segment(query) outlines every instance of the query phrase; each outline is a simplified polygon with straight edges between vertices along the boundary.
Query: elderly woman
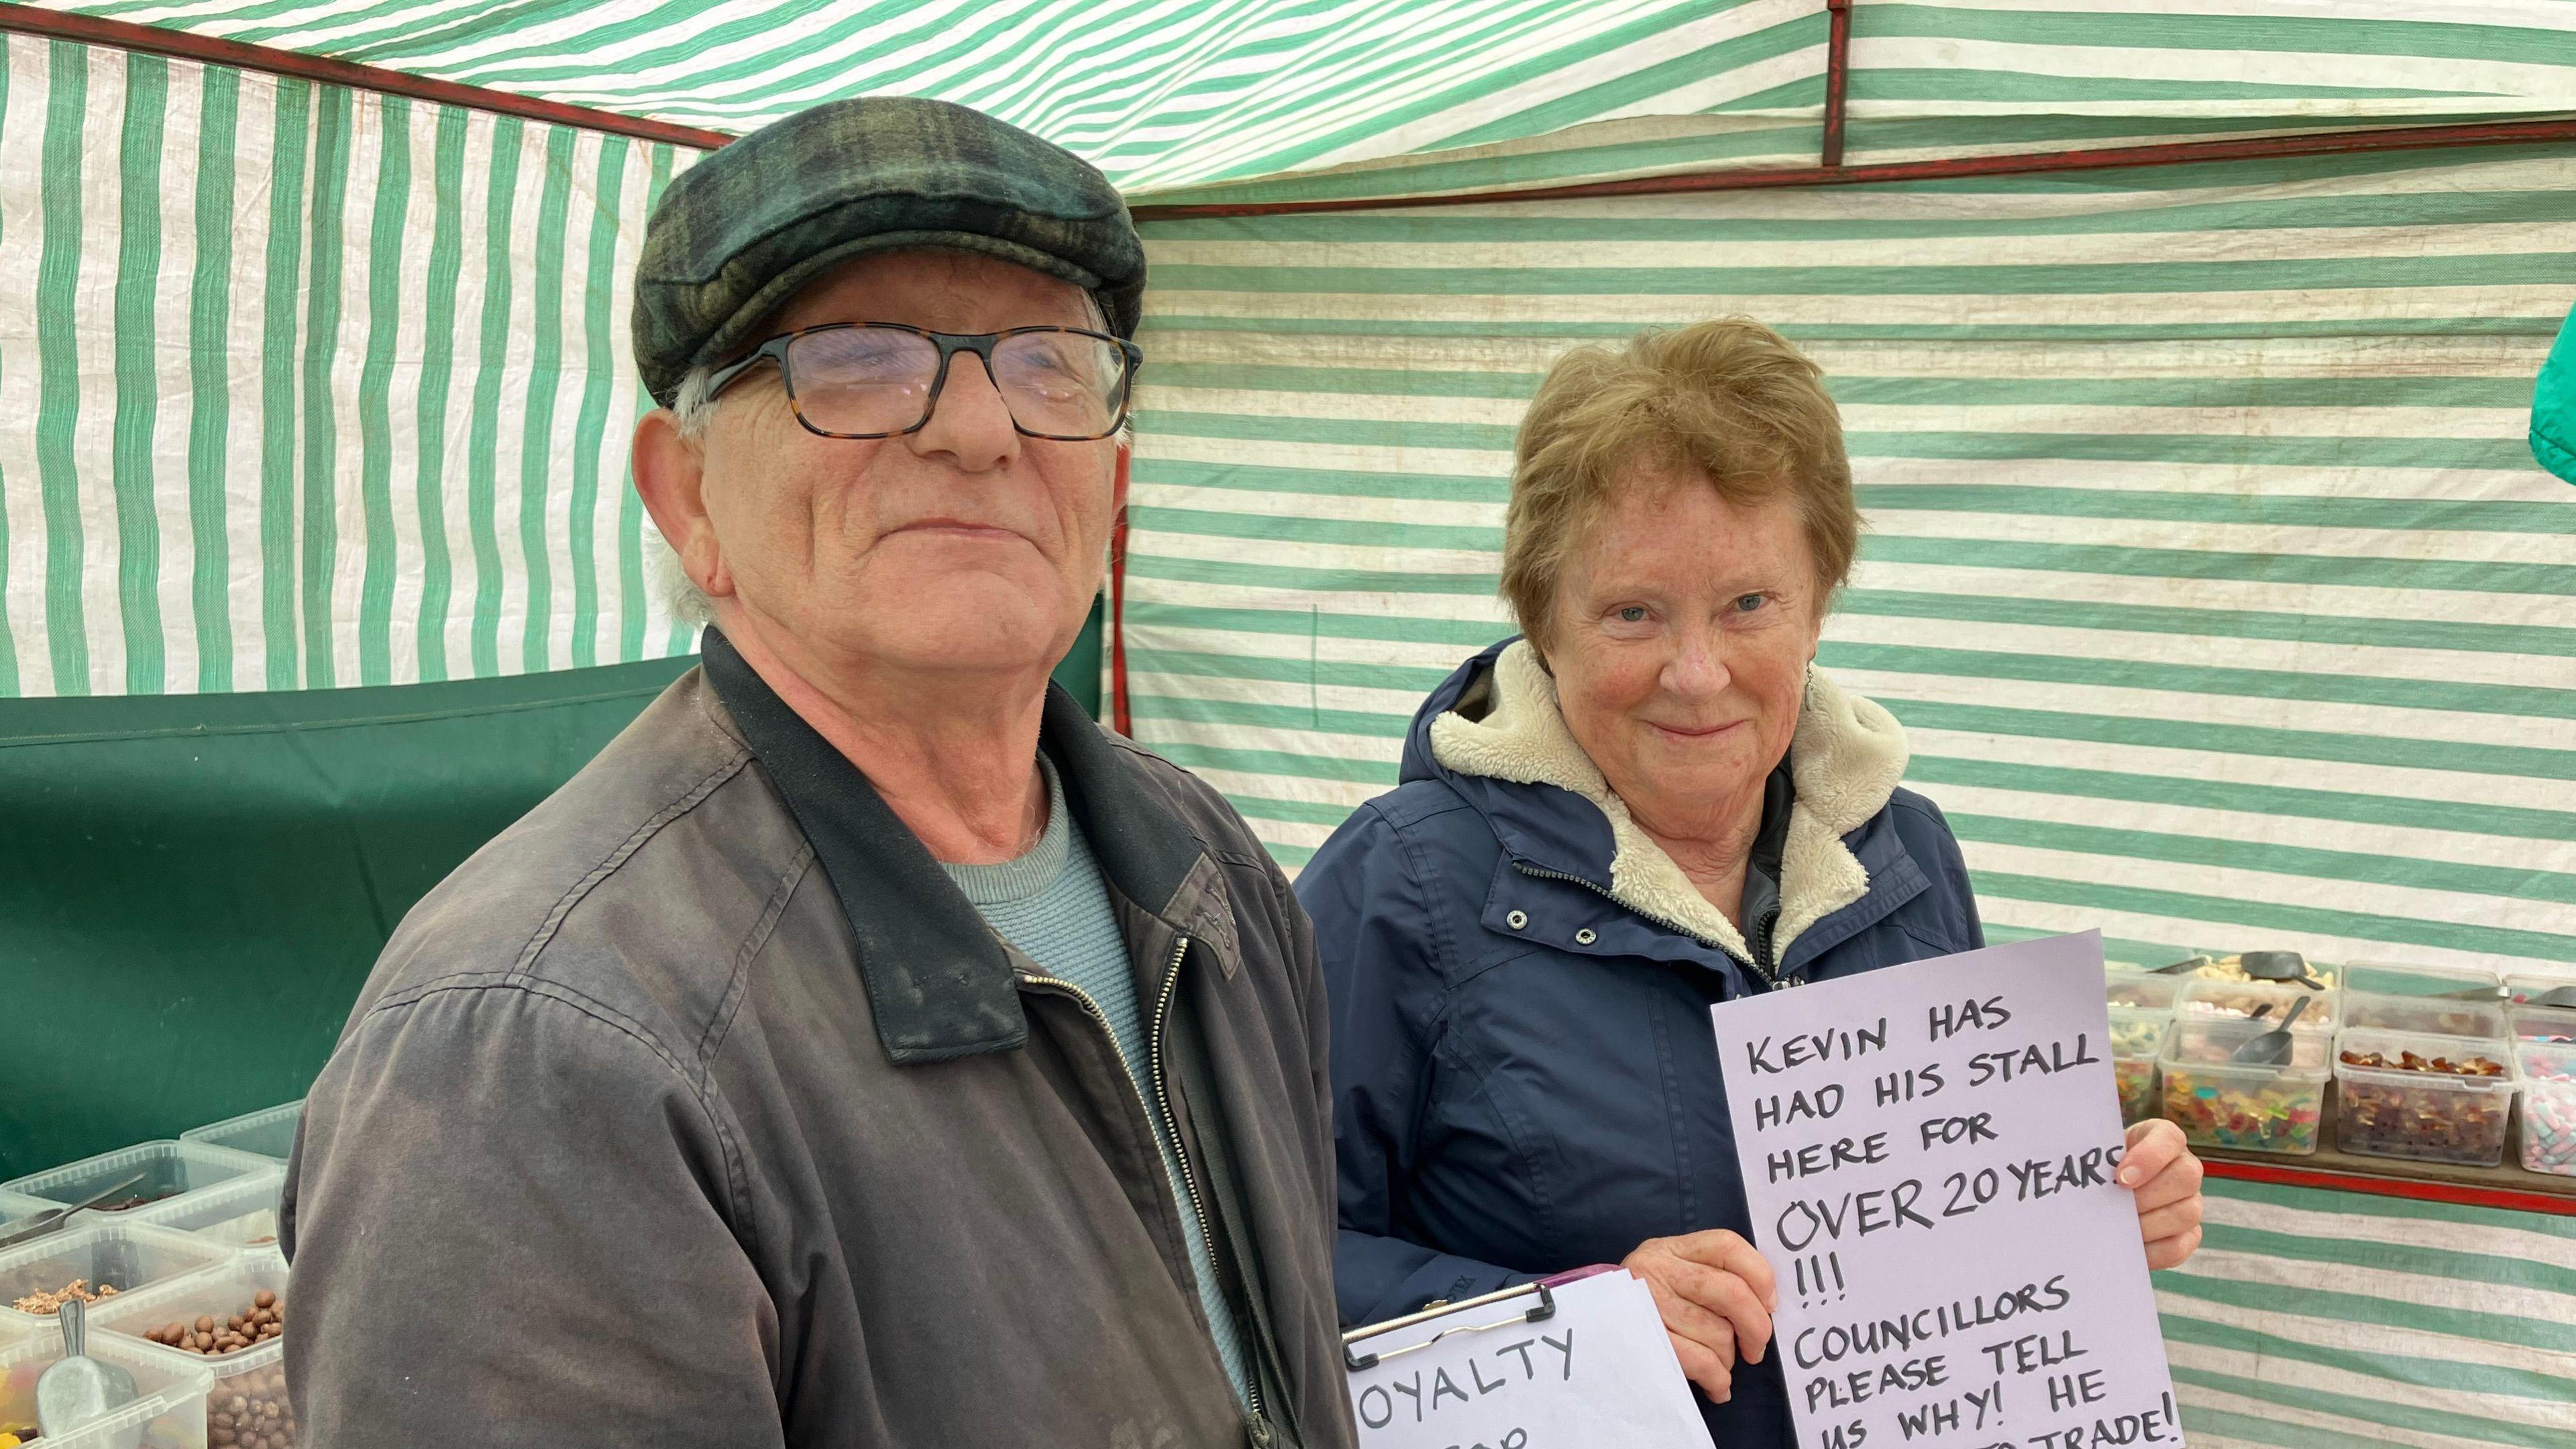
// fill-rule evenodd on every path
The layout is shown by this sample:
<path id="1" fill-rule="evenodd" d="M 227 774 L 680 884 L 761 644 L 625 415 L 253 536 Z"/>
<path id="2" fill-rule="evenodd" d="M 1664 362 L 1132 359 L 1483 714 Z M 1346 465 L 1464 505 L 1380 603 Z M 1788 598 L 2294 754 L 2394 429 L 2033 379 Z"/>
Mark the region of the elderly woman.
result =
<path id="1" fill-rule="evenodd" d="M 1412 723 L 1398 788 L 1357 811 L 1306 866 L 1296 890 L 1313 917 L 1332 1004 L 1339 1185 L 1338 1301 L 1346 1323 L 1368 1322 L 1594 1262 L 1619 1262 L 1648 1282 L 1716 1441 L 1728 1447 L 1792 1443 L 1786 1385 L 1767 1344 L 1776 1292 L 1751 1231 L 1707 1012 L 1715 1002 L 1982 946 L 1983 934 L 1958 845 L 1936 806 L 1899 786 L 1909 755 L 1897 721 L 1812 667 L 1826 608 L 1852 565 L 1859 522 L 1835 408 L 1814 365 L 1766 327 L 1728 319 L 1569 354 L 1546 376 L 1523 424 L 1506 524 L 1501 588 L 1524 633 L 1477 656 L 1433 692 Z M 2151 1264 L 2179 1264 L 2199 1243 L 2200 1170 L 2170 1123 L 2133 1128 L 2119 1180 L 2134 1188 Z"/>

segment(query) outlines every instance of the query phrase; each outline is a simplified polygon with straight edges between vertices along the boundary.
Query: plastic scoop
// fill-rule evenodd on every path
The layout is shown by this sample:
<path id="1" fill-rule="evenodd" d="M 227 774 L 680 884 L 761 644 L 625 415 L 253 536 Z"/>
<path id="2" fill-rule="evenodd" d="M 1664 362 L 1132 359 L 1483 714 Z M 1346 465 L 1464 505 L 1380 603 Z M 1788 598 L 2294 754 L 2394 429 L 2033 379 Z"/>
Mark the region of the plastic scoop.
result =
<path id="1" fill-rule="evenodd" d="M 0 1249 L 42 1236 L 56 1230 L 73 1215 L 124 1192 L 143 1180 L 145 1173 L 138 1173 L 108 1187 L 86 1201 L 67 1207 L 51 1208 L 0 1226 Z"/>
<path id="2" fill-rule="evenodd" d="M 85 1356 L 85 1303 L 75 1298 L 63 1303 L 57 1313 L 66 1355 L 43 1371 L 34 1388 L 38 1422 L 44 1439 L 54 1439 L 97 1421 L 140 1397 L 136 1381 L 125 1369 Z"/>
<path id="3" fill-rule="evenodd" d="M 2212 959 L 2206 955 L 2193 955 L 2175 963 L 2154 969 L 2148 974 L 2178 975 L 2195 971 L 2212 963 Z"/>
<path id="4" fill-rule="evenodd" d="M 2276 1065 L 2289 1061 L 2292 1053 L 2293 1041 L 2291 1029 L 2310 1002 L 2310 997 L 2295 1000 L 2279 1026 L 2256 1035 L 2237 1047 L 2232 1054 L 2232 1060 L 2238 1063 Z"/>
<path id="5" fill-rule="evenodd" d="M 2296 952 L 2282 951 L 2254 951 L 2242 953 L 2239 958 L 2239 965 L 2249 979 L 2270 982 L 2295 982 L 2316 991 L 2324 989 L 2324 982 L 2312 974 L 2303 956 Z"/>

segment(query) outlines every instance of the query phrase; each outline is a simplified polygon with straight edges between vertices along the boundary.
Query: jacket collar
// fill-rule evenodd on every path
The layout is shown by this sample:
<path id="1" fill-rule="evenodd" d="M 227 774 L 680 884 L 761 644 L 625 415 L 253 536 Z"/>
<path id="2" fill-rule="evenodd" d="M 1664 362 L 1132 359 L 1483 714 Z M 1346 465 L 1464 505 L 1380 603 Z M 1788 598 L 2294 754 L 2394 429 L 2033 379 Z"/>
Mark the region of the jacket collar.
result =
<path id="1" fill-rule="evenodd" d="M 1015 975 L 1003 943 L 861 773 L 768 686 L 718 630 L 709 627 L 701 649 L 708 683 L 813 847 L 849 923 L 881 1042 L 893 1063 L 906 1065 L 1019 1048 L 1027 1030 Z M 1203 859 L 1199 844 L 1186 826 L 1150 798 L 1128 763 L 1069 694 L 1050 684 L 1040 743 L 1057 768 L 1069 806 L 1113 889 L 1151 914 L 1167 916 Z"/>
<path id="2" fill-rule="evenodd" d="M 1458 776 L 1555 787 L 1591 803 L 1608 832 L 1607 851 L 1583 851 L 1588 821 L 1520 812 L 1497 821 L 1509 848 L 1543 868 L 1585 877 L 1623 905 L 1749 962 L 1752 955 L 1737 927 L 1703 897 L 1681 869 L 1637 824 L 1565 726 L 1553 681 L 1524 639 L 1493 652 L 1489 684 L 1465 681 L 1454 694 L 1480 693 L 1486 709 L 1479 720 L 1446 708 L 1428 723 L 1430 753 L 1440 766 Z M 1846 692 L 1820 671 L 1812 669 L 1789 756 L 1796 794 L 1782 856 L 1781 909 L 1773 940 L 1774 960 L 1786 960 L 1791 943 L 1814 924 L 1866 897 L 1872 875 L 1844 839 L 1886 808 L 1910 758 L 1900 724 L 1876 703 Z M 1597 860 L 1606 852 L 1608 881 L 1597 880 Z"/>

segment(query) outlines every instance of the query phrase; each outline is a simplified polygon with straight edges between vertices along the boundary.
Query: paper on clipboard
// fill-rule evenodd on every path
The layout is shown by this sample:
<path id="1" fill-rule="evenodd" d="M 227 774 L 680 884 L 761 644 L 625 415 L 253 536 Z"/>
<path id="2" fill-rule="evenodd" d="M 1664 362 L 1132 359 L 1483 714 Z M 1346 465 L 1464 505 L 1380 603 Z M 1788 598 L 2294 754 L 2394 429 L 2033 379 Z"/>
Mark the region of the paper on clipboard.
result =
<path id="1" fill-rule="evenodd" d="M 1622 1270 L 1612 1270 L 1496 1294 L 1346 1334 L 1345 1361 L 1363 1449 L 1570 1449 L 1609 1443 L 1624 1449 L 1707 1449 L 1708 1433 L 1645 1283 Z"/>

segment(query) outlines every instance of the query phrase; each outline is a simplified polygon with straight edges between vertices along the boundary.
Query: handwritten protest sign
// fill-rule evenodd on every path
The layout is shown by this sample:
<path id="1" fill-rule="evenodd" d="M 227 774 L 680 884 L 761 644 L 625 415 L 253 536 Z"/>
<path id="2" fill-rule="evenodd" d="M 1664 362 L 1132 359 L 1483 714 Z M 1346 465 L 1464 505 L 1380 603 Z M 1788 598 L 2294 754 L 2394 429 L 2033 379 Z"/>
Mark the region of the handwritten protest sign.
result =
<path id="1" fill-rule="evenodd" d="M 2112 1181 L 2123 1138 L 2109 1056 L 2099 934 L 2030 940 L 1722 1004 L 1712 1009 L 1727 1095 L 1758 1243 L 1779 1278 L 1775 1336 L 1803 1449 L 1885 1449 L 1913 1443 L 1959 1449 L 2069 1449 L 2182 1443 L 2132 1195 Z"/>
<path id="2" fill-rule="evenodd" d="M 1585 1449 L 1606 1444 L 1625 1449 L 1708 1449 L 1708 1435 L 1646 1285 L 1626 1272 L 1613 1270 L 1552 1288 L 1543 1316 L 1533 1320 L 1534 1295 L 1443 1315 L 1355 1343 L 1367 1366 L 1350 1373 L 1348 1385 L 1364 1449 Z"/>

